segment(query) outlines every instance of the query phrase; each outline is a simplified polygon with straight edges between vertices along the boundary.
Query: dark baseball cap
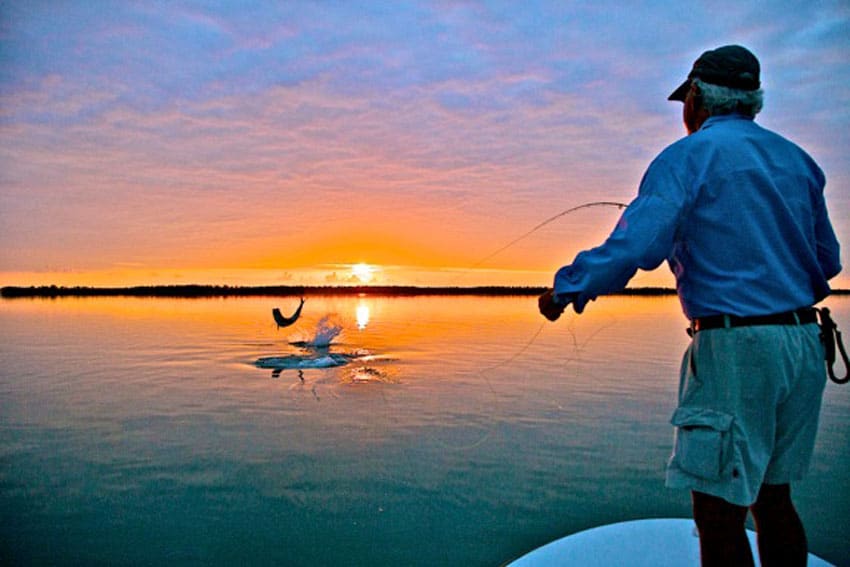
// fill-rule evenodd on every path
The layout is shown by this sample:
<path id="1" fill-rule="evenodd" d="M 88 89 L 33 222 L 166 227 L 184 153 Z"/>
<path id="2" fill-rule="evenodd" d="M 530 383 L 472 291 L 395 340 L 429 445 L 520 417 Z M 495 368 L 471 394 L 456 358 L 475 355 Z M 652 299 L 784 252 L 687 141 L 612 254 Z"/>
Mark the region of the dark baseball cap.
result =
<path id="1" fill-rule="evenodd" d="M 705 52 L 696 60 L 688 77 L 667 99 L 673 101 L 684 101 L 692 79 L 697 78 L 707 83 L 743 90 L 757 90 L 760 86 L 760 67 L 758 59 L 747 49 L 738 45 L 727 45 Z"/>

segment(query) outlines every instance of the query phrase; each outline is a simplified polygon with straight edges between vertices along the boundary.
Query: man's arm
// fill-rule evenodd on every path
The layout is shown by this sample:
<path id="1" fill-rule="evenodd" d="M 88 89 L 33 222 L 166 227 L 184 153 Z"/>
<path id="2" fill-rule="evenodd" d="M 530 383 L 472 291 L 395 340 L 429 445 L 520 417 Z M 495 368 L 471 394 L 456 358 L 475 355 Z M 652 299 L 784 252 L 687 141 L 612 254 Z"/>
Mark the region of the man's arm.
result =
<path id="1" fill-rule="evenodd" d="M 678 170 L 680 159 L 675 155 L 671 156 L 662 154 L 650 165 L 641 182 L 637 198 L 627 207 L 614 230 L 602 245 L 579 253 L 571 264 L 563 267 L 556 273 L 552 295 L 565 305 L 572 303 L 575 311 L 581 314 L 587 302 L 601 295 L 621 291 L 638 269 L 651 270 L 659 266 L 671 253 L 680 222 L 692 199 L 685 182 L 680 179 Z M 540 303 L 544 303 L 548 311 L 554 313 L 554 305 L 550 310 L 548 306 L 549 299 L 541 297 Z"/>
<path id="2" fill-rule="evenodd" d="M 570 298 L 576 312 L 581 314 L 587 302 L 601 295 L 622 291 L 638 269 L 651 270 L 659 266 L 671 252 L 680 216 L 680 203 L 655 195 L 642 195 L 630 204 L 614 231 L 601 246 L 579 253 L 572 263 L 560 269 L 556 274 L 553 289 L 558 298 Z"/>

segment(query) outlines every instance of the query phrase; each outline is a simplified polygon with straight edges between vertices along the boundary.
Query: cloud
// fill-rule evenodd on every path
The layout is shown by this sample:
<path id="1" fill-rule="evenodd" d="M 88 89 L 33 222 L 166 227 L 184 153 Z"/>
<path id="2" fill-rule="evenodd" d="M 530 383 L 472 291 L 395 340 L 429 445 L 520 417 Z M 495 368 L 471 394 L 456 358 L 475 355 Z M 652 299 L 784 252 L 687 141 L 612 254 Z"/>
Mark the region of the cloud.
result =
<path id="1" fill-rule="evenodd" d="M 664 100 L 702 50 L 730 40 L 751 43 L 763 62 L 768 98 L 763 120 L 809 147 L 835 181 L 850 178 L 846 154 L 849 109 L 850 88 L 839 79 L 847 75 L 847 9 L 823 6 L 801 21 L 799 5 L 783 2 L 766 11 L 755 5 L 627 7 L 606 2 L 581 5 L 543 2 L 517 9 L 515 3 L 446 2 L 416 4 L 294 3 L 203 6 L 184 4 L 113 4 L 4 5 L 0 41 L 0 236 L 8 244 L 0 255 L 0 270 L 55 265 L 82 266 L 130 261 L 149 265 L 191 263 L 215 266 L 350 262 L 355 246 L 380 249 L 386 262 L 468 264 L 560 208 L 599 198 L 629 199 L 651 157 L 682 134 L 678 107 Z M 504 263 L 541 264 L 546 253 L 505 254 Z M 558 235 L 570 247 L 589 231 L 585 227 Z M 832 190 L 839 210 L 850 210 L 848 191 Z M 610 225 L 600 221 L 599 238 Z"/>

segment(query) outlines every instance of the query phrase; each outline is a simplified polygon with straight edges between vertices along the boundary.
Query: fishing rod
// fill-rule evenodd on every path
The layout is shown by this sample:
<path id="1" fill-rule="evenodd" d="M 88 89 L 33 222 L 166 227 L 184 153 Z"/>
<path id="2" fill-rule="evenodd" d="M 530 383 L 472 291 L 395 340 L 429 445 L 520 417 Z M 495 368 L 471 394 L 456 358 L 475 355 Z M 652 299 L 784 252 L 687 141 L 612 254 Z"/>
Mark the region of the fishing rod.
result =
<path id="1" fill-rule="evenodd" d="M 529 230 L 488 255 L 473 265 L 470 269 L 475 269 L 499 254 L 526 238 L 530 236 L 545 226 L 558 219 L 566 215 L 579 210 L 587 208 L 605 206 L 616 207 L 621 210 L 629 206 L 624 203 L 613 201 L 594 201 L 566 209 L 552 216 L 541 222 Z"/>

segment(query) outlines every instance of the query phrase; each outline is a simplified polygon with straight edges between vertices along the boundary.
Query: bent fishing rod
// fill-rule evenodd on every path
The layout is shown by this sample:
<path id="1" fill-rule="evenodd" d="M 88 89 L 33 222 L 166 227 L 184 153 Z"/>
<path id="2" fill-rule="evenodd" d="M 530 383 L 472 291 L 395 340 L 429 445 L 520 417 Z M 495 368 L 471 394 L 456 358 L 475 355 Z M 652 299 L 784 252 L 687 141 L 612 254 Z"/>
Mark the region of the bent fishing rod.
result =
<path id="1" fill-rule="evenodd" d="M 529 230 L 488 255 L 473 265 L 471 269 L 479 267 L 486 262 L 539 230 L 554 221 L 566 215 L 579 210 L 587 208 L 605 206 L 616 207 L 621 210 L 626 208 L 628 205 L 624 203 L 613 201 L 595 201 L 572 207 L 562 211 L 557 214 L 552 216 L 541 222 Z"/>

